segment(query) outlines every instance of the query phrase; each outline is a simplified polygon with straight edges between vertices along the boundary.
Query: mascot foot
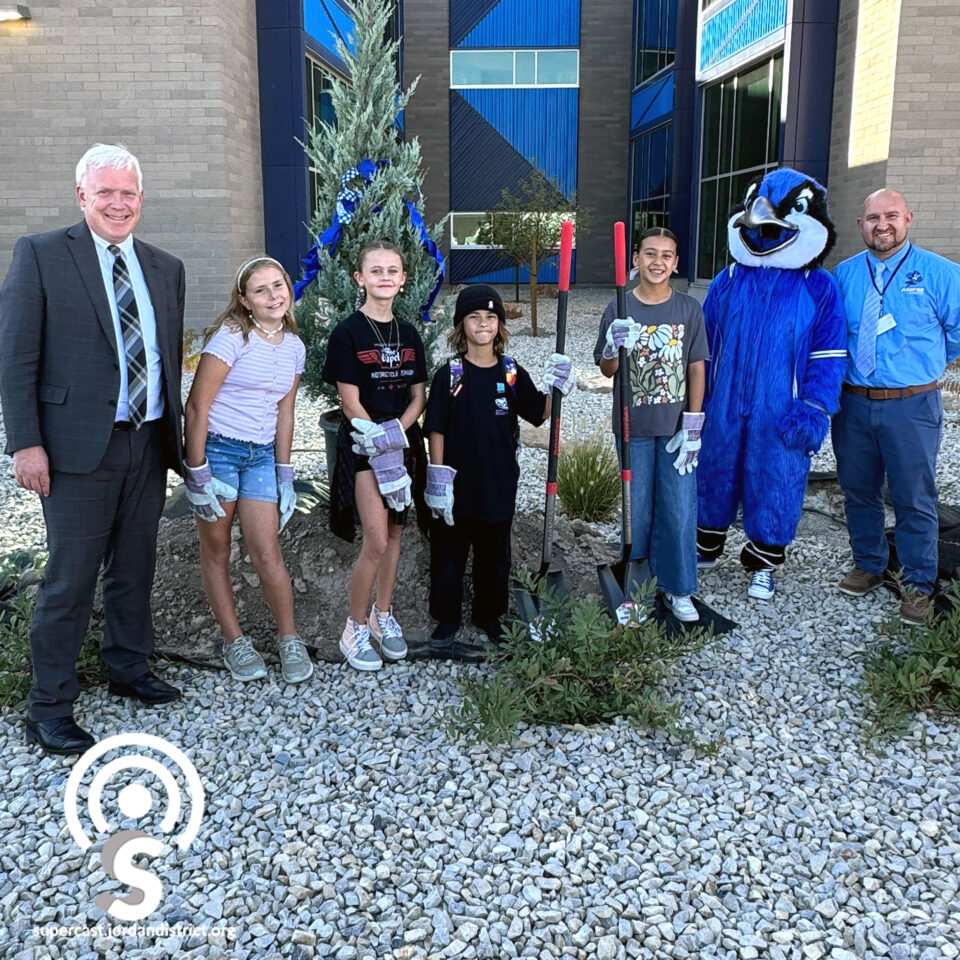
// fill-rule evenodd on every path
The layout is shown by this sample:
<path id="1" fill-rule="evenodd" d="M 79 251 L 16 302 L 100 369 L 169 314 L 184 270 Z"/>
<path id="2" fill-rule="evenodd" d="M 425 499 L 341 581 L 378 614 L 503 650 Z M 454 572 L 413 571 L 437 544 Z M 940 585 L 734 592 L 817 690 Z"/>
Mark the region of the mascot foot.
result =
<path id="1" fill-rule="evenodd" d="M 766 600 L 772 599 L 775 593 L 775 583 L 772 570 L 767 569 L 757 571 L 753 573 L 750 585 L 748 589 L 748 596 L 755 599 Z"/>
<path id="2" fill-rule="evenodd" d="M 697 570 L 706 570 L 711 569 L 717 565 L 724 549 L 728 528 L 715 528 L 698 525 L 697 530 Z"/>

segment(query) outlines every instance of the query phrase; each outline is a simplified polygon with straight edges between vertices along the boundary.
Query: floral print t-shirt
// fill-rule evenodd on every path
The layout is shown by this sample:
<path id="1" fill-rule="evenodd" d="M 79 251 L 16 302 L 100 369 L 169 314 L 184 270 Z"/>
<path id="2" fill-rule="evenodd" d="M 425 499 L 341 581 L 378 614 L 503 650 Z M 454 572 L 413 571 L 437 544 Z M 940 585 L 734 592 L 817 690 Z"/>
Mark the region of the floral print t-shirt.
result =
<path id="1" fill-rule="evenodd" d="M 669 300 L 655 305 L 644 304 L 631 292 L 626 296 L 628 316 L 643 326 L 639 341 L 630 358 L 630 368 L 633 406 L 630 423 L 631 436 L 671 436 L 678 430 L 687 399 L 687 366 L 691 363 L 708 359 L 708 349 L 701 306 L 693 297 L 674 290 Z M 608 305 L 603 314 L 594 354 L 595 362 L 599 364 L 605 344 L 607 330 L 617 315 L 615 298 Z M 615 435 L 619 436 L 619 372 L 614 376 L 612 421 Z"/>

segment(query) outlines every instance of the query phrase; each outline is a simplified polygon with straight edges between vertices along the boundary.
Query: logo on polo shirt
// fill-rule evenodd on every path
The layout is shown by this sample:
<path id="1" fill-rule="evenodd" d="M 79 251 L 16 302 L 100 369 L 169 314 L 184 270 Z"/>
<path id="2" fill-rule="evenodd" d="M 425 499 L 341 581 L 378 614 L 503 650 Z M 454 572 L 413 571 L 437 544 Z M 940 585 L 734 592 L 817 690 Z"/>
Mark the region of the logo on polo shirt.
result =
<path id="1" fill-rule="evenodd" d="M 923 283 L 922 275 L 917 271 L 912 271 L 905 277 L 904 287 L 906 288 L 917 287 Z"/>

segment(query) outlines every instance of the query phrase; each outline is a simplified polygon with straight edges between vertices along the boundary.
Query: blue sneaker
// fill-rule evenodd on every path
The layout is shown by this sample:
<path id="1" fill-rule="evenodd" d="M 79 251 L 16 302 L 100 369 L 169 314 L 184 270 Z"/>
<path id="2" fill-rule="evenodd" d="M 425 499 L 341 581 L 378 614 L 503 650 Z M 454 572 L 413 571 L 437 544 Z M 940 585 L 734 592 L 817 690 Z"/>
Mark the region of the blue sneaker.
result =
<path id="1" fill-rule="evenodd" d="M 748 589 L 748 595 L 752 598 L 764 600 L 772 599 L 775 593 L 775 584 L 772 570 L 766 569 L 753 573 L 751 583 Z"/>
<path id="2" fill-rule="evenodd" d="M 708 558 L 698 554 L 696 563 L 698 571 L 708 570 L 716 567 L 719 561 L 719 558 Z"/>

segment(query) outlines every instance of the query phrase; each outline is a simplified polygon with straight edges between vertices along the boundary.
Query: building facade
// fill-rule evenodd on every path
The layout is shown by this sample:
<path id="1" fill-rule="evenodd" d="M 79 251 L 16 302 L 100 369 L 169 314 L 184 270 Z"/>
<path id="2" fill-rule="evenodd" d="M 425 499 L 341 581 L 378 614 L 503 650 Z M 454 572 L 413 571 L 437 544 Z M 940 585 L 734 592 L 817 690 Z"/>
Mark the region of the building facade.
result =
<path id="1" fill-rule="evenodd" d="M 793 165 L 826 183 L 839 235 L 834 261 L 861 248 L 855 220 L 864 195 L 885 184 L 903 190 L 916 214 L 913 231 L 916 241 L 960 261 L 956 191 L 960 122 L 952 38 L 960 32 L 960 7 L 952 0 L 406 0 L 396 5 L 393 30 L 404 39 L 398 73 L 405 83 L 421 78 L 403 119 L 406 132 L 422 141 L 428 221 L 450 215 L 444 244 L 451 281 L 514 279 L 502 256 L 475 243 L 477 218 L 536 168 L 590 211 L 590 227 L 577 235 L 575 281 L 610 283 L 612 221 L 624 218 L 635 238 L 648 225 L 666 224 L 681 237 L 681 272 L 700 290 L 726 262 L 726 217 L 752 176 L 781 164 Z M 75 222 L 80 216 L 73 190 L 73 166 L 86 147 L 96 140 L 123 142 L 142 159 L 146 202 L 138 234 L 183 257 L 188 269 L 187 325 L 196 331 L 223 307 L 238 264 L 264 249 L 295 273 L 312 240 L 308 231 L 314 187 L 301 144 L 314 117 L 331 118 L 328 86 L 346 72 L 335 41 L 350 43 L 351 21 L 342 0 L 213 0 L 199 8 L 172 5 L 80 6 L 61 0 L 37 0 L 30 20 L 0 23 L 0 64 L 9 92 L 0 108 L 4 191 L 0 192 L 0 271 L 5 271 L 17 236 Z"/>

